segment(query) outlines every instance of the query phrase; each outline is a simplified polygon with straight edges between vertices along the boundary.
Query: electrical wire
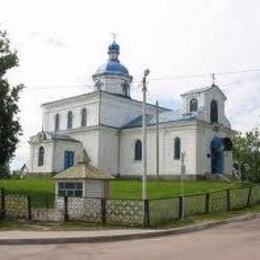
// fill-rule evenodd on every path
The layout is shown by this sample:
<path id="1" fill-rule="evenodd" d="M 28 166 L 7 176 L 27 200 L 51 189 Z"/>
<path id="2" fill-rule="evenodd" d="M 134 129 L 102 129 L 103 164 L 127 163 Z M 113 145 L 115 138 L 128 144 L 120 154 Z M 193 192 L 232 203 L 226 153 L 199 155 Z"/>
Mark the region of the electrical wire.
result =
<path id="1" fill-rule="evenodd" d="M 48 87 L 33 85 L 35 86 L 27 87 L 24 89 L 32 91 L 36 90 L 40 90 L 59 89 L 78 88 L 93 89 L 93 86 L 89 85 L 77 85 L 57 86 L 46 86 Z M 158 81 L 169 80 L 188 79 L 195 78 L 208 77 L 212 75 L 213 74 L 207 73 L 203 74 L 196 74 L 173 76 L 164 77 L 156 78 L 150 78 L 149 81 Z M 260 72 L 260 69 L 243 69 L 245 70 L 240 70 L 226 71 L 214 73 L 214 75 L 222 76 L 227 75 L 238 74 L 247 73 Z M 132 82 L 138 84 L 134 86 L 131 86 L 137 90 L 139 90 L 142 85 L 140 84 L 142 80 L 136 80 Z"/>

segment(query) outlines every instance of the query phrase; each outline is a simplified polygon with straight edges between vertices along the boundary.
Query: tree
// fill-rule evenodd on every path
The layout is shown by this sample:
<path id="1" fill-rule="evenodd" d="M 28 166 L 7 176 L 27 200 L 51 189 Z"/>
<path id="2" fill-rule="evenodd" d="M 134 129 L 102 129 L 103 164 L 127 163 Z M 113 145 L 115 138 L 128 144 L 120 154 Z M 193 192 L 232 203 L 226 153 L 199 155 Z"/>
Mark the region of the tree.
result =
<path id="1" fill-rule="evenodd" d="M 234 146 L 234 154 L 233 152 L 234 160 L 237 161 L 237 162 L 241 172 L 242 178 L 242 179 L 247 180 L 249 180 L 255 182 L 260 182 L 260 136 L 259 129 L 256 128 L 251 131 L 244 133 L 246 134 L 239 133 L 235 136 L 233 140 Z"/>
<path id="2" fill-rule="evenodd" d="M 22 134 L 21 126 L 17 118 L 19 111 L 18 103 L 19 99 L 19 94 L 23 87 L 22 83 L 16 86 L 11 86 L 6 76 L 6 75 L 9 70 L 18 66 L 18 59 L 16 50 L 11 50 L 10 46 L 10 42 L 5 31 L 0 31 L 0 178 L 8 177 L 9 173 L 9 163 L 11 159 L 14 155 L 18 141 L 18 136 Z"/>

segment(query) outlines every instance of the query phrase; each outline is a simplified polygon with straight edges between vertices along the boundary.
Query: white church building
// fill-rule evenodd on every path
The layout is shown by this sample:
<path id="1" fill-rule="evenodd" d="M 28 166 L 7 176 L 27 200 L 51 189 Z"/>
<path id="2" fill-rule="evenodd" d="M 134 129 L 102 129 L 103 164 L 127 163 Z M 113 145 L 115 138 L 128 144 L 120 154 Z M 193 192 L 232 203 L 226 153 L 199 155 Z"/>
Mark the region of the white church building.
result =
<path id="1" fill-rule="evenodd" d="M 43 127 L 42 131 L 30 138 L 30 161 L 29 168 L 31 173 L 57 173 L 78 163 L 82 157 L 82 153 L 86 152 L 92 164 L 107 173 L 127 177 L 142 176 L 142 102 L 131 98 L 131 85 L 133 78 L 129 73 L 126 67 L 121 64 L 118 58 L 120 50 L 119 45 L 114 41 L 108 48 L 108 61 L 97 70 L 93 77 L 94 84 L 92 92 L 43 104 Z M 226 97 L 219 87 L 213 84 L 212 86 L 199 89 L 195 89 L 182 94 L 182 106 L 176 110 L 172 110 L 159 106 L 159 175 L 163 177 L 175 177 L 181 174 L 181 154 L 184 153 L 185 174 L 193 178 L 208 176 L 212 174 L 232 174 L 232 144 L 231 139 L 233 131 L 225 115 L 225 105 Z M 156 105 L 147 104 L 146 116 L 147 128 L 147 175 L 156 176 Z"/>

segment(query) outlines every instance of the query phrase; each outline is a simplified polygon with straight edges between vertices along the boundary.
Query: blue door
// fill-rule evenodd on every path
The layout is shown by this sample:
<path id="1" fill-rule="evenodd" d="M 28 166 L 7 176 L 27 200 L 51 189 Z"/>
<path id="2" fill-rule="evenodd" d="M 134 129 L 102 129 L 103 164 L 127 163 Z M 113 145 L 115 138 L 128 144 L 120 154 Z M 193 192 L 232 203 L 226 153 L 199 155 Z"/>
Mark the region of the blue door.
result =
<path id="1" fill-rule="evenodd" d="M 223 173 L 224 163 L 224 148 L 223 139 L 221 138 L 214 138 L 211 143 L 211 166 L 212 172 L 213 174 L 218 173 Z"/>
<path id="2" fill-rule="evenodd" d="M 65 151 L 64 156 L 64 169 L 66 169 L 74 165 L 74 152 L 72 151 Z"/>

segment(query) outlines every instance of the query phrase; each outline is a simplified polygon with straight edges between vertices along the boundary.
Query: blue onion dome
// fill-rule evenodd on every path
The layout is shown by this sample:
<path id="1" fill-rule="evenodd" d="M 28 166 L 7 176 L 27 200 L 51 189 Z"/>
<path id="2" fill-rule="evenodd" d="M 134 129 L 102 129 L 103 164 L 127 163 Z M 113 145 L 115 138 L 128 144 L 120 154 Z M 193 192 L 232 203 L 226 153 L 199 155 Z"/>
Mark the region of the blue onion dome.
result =
<path id="1" fill-rule="evenodd" d="M 109 56 L 112 52 L 113 53 L 120 54 L 120 47 L 114 40 L 113 42 L 110 46 L 109 44 L 108 51 Z"/>
<path id="2" fill-rule="evenodd" d="M 105 64 L 101 65 L 93 76 L 93 78 L 104 75 L 109 75 L 124 76 L 132 78 L 129 74 L 128 70 L 125 66 L 121 64 L 118 58 L 118 57 L 120 53 L 120 47 L 114 40 L 113 43 L 109 45 L 108 50 L 109 59 L 108 60 Z"/>

